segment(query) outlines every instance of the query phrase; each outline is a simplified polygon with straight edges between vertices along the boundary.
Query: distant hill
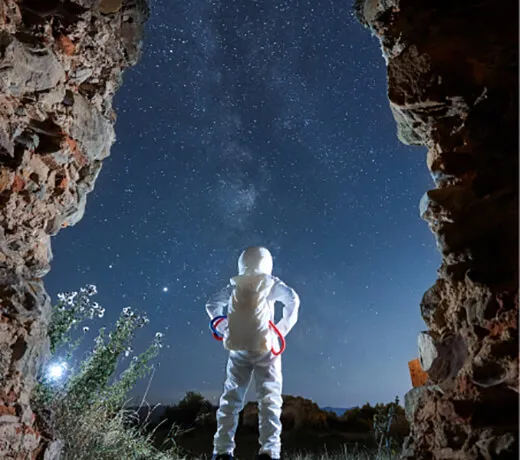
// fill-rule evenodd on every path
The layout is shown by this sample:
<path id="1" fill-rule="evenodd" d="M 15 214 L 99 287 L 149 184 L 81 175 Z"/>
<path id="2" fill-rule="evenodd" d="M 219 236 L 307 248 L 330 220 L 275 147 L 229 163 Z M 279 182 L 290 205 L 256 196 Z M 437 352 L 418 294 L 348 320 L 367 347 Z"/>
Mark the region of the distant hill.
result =
<path id="1" fill-rule="evenodd" d="M 340 408 L 326 407 L 321 408 L 321 409 L 328 412 L 333 412 L 337 414 L 335 415 L 342 416 L 345 412 L 346 411 L 352 409 L 350 408 Z"/>

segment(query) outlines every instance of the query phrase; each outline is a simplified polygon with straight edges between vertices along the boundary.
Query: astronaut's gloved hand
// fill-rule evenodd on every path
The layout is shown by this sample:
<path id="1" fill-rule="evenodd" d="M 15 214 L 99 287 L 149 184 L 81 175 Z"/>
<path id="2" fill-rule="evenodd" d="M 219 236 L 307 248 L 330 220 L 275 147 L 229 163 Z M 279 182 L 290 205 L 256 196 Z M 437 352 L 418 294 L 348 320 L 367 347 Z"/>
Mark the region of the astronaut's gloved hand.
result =
<path id="1" fill-rule="evenodd" d="M 228 321 L 229 320 L 225 319 L 221 321 L 220 321 L 218 325 L 215 328 L 219 334 L 225 337 L 228 333 Z"/>

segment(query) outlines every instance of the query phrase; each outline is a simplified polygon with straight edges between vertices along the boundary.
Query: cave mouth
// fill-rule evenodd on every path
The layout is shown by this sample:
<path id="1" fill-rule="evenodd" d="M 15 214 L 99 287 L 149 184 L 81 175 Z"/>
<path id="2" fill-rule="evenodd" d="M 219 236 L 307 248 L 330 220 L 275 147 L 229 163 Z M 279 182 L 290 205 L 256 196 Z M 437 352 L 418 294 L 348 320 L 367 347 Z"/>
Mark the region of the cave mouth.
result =
<path id="1" fill-rule="evenodd" d="M 497 8 L 495 2 L 484 0 L 477 5 L 469 1 L 431 5 L 426 2 L 356 0 L 354 9 L 360 21 L 379 37 L 388 72 L 388 97 L 400 141 L 412 145 L 424 145 L 428 149 L 427 160 L 436 188 L 425 195 L 421 210 L 443 256 L 438 280 L 425 295 L 420 309 L 434 339 L 431 345 L 440 361 L 422 359 L 435 369 L 435 381 L 410 391 L 412 432 L 405 449 L 405 458 L 436 459 L 512 458 L 518 446 L 518 418 L 510 409 L 518 406 L 518 118 L 518 5 L 511 1 Z M 141 50 L 142 2 L 122 2 L 121 9 L 102 12 L 67 1 L 5 0 L 0 7 L 0 60 L 13 55 L 24 65 L 1 66 L 0 201 L 3 221 L 0 238 L 0 298 L 2 302 L 0 365 L 3 386 L 9 390 L 0 393 L 0 406 L 8 418 L 0 420 L 0 432 L 13 442 L 0 444 L 0 456 L 11 458 L 39 451 L 41 440 L 32 428 L 33 416 L 28 400 L 36 369 L 47 340 L 45 334 L 50 304 L 41 279 L 48 271 L 52 255 L 49 235 L 82 218 L 87 194 L 92 189 L 100 167 L 100 158 L 111 146 L 110 127 L 113 123 L 112 98 L 124 68 L 134 64 Z M 70 131 L 73 108 L 81 100 L 89 115 L 88 134 L 79 129 L 76 140 Z M 54 17 L 50 33 L 45 24 Z M 50 186 L 43 186 L 47 176 Z"/>

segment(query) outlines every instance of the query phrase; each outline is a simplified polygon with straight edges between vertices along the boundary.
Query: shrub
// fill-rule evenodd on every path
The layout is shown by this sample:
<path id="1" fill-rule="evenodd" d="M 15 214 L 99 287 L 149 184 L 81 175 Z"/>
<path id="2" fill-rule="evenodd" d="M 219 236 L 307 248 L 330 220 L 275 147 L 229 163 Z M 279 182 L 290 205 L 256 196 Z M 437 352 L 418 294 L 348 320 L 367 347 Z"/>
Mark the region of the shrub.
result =
<path id="1" fill-rule="evenodd" d="M 61 460 L 79 460 L 96 459 L 101 460 L 144 459 L 163 460 L 177 458 L 173 448 L 160 453 L 152 444 L 151 434 L 146 434 L 146 426 L 137 422 L 137 413 L 123 408 L 128 392 L 139 379 L 147 375 L 152 369 L 151 360 L 156 357 L 161 347 L 162 333 L 157 333 L 151 345 L 142 353 L 133 357 L 120 375 L 115 377 L 116 370 L 124 357 L 129 357 L 132 352 L 131 345 L 137 331 L 149 322 L 146 317 L 125 307 L 113 328 L 108 334 L 104 328 L 100 329 L 90 352 L 75 366 L 72 359 L 82 339 L 81 334 L 73 341 L 81 326 L 85 332 L 89 327 L 81 325 L 86 321 L 103 315 L 104 309 L 91 299 L 96 293 L 95 286 L 88 286 L 77 292 L 58 295 L 58 304 L 53 307 L 49 330 L 50 346 L 53 356 L 50 367 L 41 372 L 33 396 L 33 404 L 38 415 L 38 421 L 43 431 L 62 442 Z"/>
<path id="2" fill-rule="evenodd" d="M 193 427 L 197 418 L 209 414 L 214 411 L 214 406 L 199 393 L 191 391 L 190 390 L 179 403 L 173 406 L 168 407 L 165 412 L 164 417 L 168 424 L 178 425 L 184 428 L 189 428 Z"/>
<path id="3" fill-rule="evenodd" d="M 343 423 L 343 429 L 348 432 L 357 433 L 370 433 L 372 426 L 373 409 L 369 404 L 365 404 L 362 408 L 356 407 L 346 411 L 340 418 Z"/>

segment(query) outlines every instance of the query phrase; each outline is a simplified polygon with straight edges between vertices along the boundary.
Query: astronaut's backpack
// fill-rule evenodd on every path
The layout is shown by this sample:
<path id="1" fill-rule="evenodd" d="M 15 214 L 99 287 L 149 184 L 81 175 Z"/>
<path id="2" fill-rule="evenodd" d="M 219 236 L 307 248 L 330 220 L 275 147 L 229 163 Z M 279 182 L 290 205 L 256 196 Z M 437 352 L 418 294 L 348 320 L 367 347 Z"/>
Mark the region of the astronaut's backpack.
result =
<path id="1" fill-rule="evenodd" d="M 273 332 L 270 327 L 274 312 L 274 302 L 267 300 L 275 283 L 274 277 L 263 274 L 256 274 L 254 275 L 241 275 L 231 278 L 231 283 L 234 288 L 229 301 L 227 315 L 228 329 L 224 339 L 224 347 L 229 350 L 243 351 L 266 352 L 272 349 L 274 341 Z"/>

